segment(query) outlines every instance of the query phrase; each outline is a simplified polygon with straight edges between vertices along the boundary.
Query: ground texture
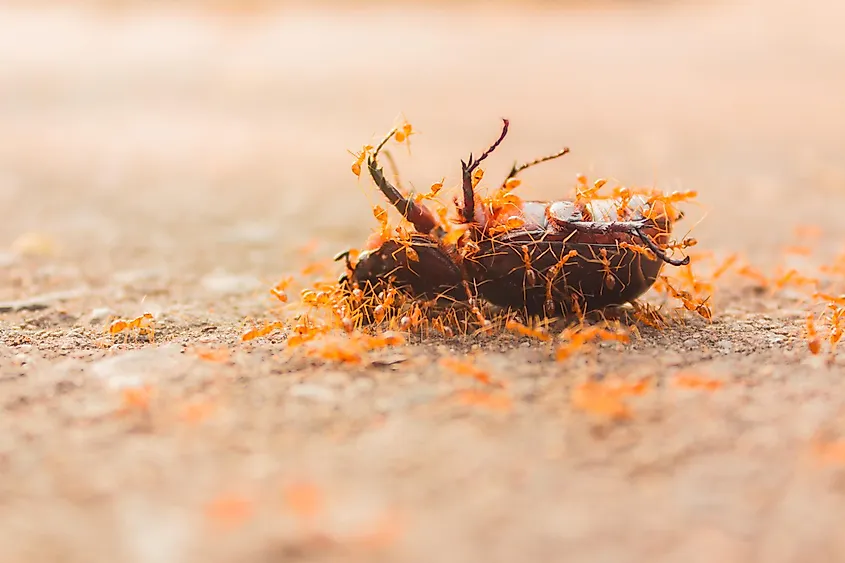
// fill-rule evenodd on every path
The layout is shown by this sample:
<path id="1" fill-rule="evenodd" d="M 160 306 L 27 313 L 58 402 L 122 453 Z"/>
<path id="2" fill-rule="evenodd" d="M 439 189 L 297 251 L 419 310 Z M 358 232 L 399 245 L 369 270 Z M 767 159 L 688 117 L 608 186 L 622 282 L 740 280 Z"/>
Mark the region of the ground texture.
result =
<path id="1" fill-rule="evenodd" d="M 845 515 L 845 392 L 843 359 L 810 353 L 803 329 L 807 314 L 824 310 L 788 270 L 813 278 L 843 250 L 845 42 L 835 23 L 845 15 L 835 3 L 760 2 L 701 6 L 678 4 L 611 6 L 598 11 L 559 7 L 431 10 L 393 6 L 365 10 L 164 12 L 4 8 L 0 12 L 0 390 L 0 557 L 3 561 L 132 562 L 233 561 L 842 561 L 845 543 L 838 524 Z M 361 245 L 374 226 L 375 191 L 350 173 L 351 154 L 395 124 L 402 114 L 416 126 L 411 154 L 396 152 L 405 183 L 422 190 L 443 177 L 453 187 L 461 159 L 484 148 L 508 116 L 512 133 L 486 168 L 489 178 L 505 174 L 510 165 L 569 145 L 573 153 L 526 176 L 521 195 L 543 199 L 569 195 L 578 172 L 631 184 L 700 192 L 685 223 L 714 264 L 735 252 L 740 259 L 715 287 L 712 324 L 694 316 L 662 332 L 646 329 L 628 345 L 604 345 L 595 352 L 557 363 L 552 347 L 519 336 L 408 339 L 408 344 L 375 352 L 361 365 L 325 363 L 288 349 L 285 330 L 243 344 L 241 333 L 282 313 L 268 290 L 282 277 L 325 266 L 336 251 Z M 652 385 L 627 399 L 630 417 L 617 420 L 572 402 L 577 385 L 593 375 Z M 454 393 L 482 385 L 443 368 L 438 359 L 466 355 L 506 387 L 506 398 L 456 402 Z M 113 345 L 102 333 L 112 320 L 149 312 L 156 318 L 156 340 Z M 834 267 L 828 292 L 842 294 Z"/>

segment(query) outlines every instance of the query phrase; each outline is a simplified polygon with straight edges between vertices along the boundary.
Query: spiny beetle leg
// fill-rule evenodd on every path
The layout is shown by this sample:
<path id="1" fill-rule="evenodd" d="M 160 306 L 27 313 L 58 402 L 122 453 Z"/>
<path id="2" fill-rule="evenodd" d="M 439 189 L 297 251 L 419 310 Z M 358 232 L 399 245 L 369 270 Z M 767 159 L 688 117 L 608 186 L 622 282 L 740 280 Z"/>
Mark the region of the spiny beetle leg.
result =
<path id="1" fill-rule="evenodd" d="M 503 128 L 498 139 L 475 161 L 471 153 L 469 159 L 466 163 L 461 160 L 462 168 L 462 177 L 463 207 L 461 211 L 461 215 L 465 223 L 469 223 L 474 222 L 474 212 L 475 208 L 474 191 L 472 184 L 472 177 L 473 173 L 480 163 L 488 157 L 501 143 L 507 134 L 509 126 L 509 120 L 503 117 Z"/>
<path id="2" fill-rule="evenodd" d="M 563 149 L 554 154 L 539 158 L 527 163 L 518 166 L 514 164 L 511 170 L 503 182 L 501 187 L 505 187 L 508 181 L 509 180 L 515 177 L 520 173 L 525 170 L 536 165 L 553 160 L 571 152 L 568 147 L 564 147 Z"/>
<path id="3" fill-rule="evenodd" d="M 422 234 L 428 234 L 436 227 L 436 220 L 429 210 L 413 201 L 413 199 L 403 197 L 399 191 L 385 178 L 382 169 L 378 168 L 376 159 L 371 157 L 368 162 L 368 167 L 373 180 L 388 200 L 408 221 L 412 223 L 417 231 Z"/>
<path id="4" fill-rule="evenodd" d="M 382 169 L 378 166 L 377 159 L 379 152 L 394 134 L 396 130 L 392 129 L 376 148 L 372 156 L 368 157 L 368 169 L 373 180 L 387 199 L 408 221 L 412 223 L 417 231 L 423 234 L 428 234 L 433 230 L 437 223 L 431 212 L 423 206 L 419 205 L 410 198 L 403 197 L 399 190 L 386 179 Z"/>
<path id="5" fill-rule="evenodd" d="M 676 266 L 682 266 L 690 263 L 690 257 L 686 256 L 681 260 L 673 259 L 667 256 L 663 250 L 647 235 L 639 228 L 635 232 L 640 239 L 654 252 L 657 257 L 670 264 Z"/>
<path id="6" fill-rule="evenodd" d="M 647 226 L 647 222 L 644 220 L 640 221 L 623 221 L 605 222 L 583 221 L 567 221 L 565 224 L 579 231 L 598 234 L 619 233 L 624 233 L 639 236 L 637 230 Z"/>
<path id="7" fill-rule="evenodd" d="M 613 232 L 620 233 L 626 233 L 637 237 L 642 240 L 657 257 L 665 262 L 675 266 L 682 266 L 690 263 L 690 257 L 688 256 L 681 260 L 673 259 L 667 256 L 663 250 L 647 235 L 641 230 L 648 225 L 646 220 L 639 221 L 613 222 L 606 223 L 570 221 L 566 223 L 579 231 L 604 234 Z"/>

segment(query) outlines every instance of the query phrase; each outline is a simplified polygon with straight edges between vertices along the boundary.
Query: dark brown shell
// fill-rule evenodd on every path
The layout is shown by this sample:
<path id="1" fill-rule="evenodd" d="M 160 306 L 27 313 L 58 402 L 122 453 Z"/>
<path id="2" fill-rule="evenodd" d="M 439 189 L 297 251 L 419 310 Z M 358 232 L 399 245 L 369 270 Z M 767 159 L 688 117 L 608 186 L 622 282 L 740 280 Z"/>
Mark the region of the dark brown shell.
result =
<path id="1" fill-rule="evenodd" d="M 637 252 L 614 245 L 566 242 L 565 236 L 538 232 L 521 232 L 510 236 L 484 241 L 479 245 L 479 251 L 470 259 L 465 261 L 464 265 L 482 297 L 496 305 L 524 310 L 530 315 L 565 315 L 573 312 L 573 301 L 577 300 L 577 307 L 584 312 L 633 301 L 649 290 L 656 280 L 664 261 L 648 258 Z M 549 286 L 549 279 L 556 264 L 573 249 L 578 254 L 567 260 L 559 270 Z M 532 275 L 528 275 L 523 258 L 522 245 L 528 245 Z M 601 249 L 606 251 L 609 269 L 602 262 Z M 550 311 L 546 303 L 549 288 L 552 296 Z M 612 282 L 608 282 L 608 275 L 612 276 Z"/>

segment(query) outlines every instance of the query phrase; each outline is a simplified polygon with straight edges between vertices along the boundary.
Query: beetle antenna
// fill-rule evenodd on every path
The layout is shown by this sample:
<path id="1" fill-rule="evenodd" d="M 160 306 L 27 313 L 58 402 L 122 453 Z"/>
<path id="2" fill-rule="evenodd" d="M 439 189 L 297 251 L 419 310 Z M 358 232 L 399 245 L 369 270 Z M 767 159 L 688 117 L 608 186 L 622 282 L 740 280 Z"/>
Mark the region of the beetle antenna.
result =
<path id="1" fill-rule="evenodd" d="M 339 261 L 345 259 L 346 266 L 350 269 L 354 269 L 351 263 L 350 258 L 351 250 L 347 250 L 338 254 L 334 257 L 334 261 Z"/>
<path id="2" fill-rule="evenodd" d="M 391 204 L 400 212 L 405 219 L 412 223 L 417 231 L 422 234 L 428 234 L 437 227 L 437 222 L 433 214 L 426 208 L 418 204 L 410 197 L 403 197 L 399 190 L 386 179 L 382 169 L 378 166 L 377 159 L 378 153 L 396 132 L 395 127 L 381 142 L 370 157 L 368 157 L 368 168 L 372 178 L 380 190 Z"/>
<path id="3" fill-rule="evenodd" d="M 383 139 L 377 147 L 373 153 L 372 158 L 375 160 L 381 150 L 388 141 L 393 137 L 397 130 L 396 128 L 392 128 L 388 133 Z"/>
<path id="4" fill-rule="evenodd" d="M 509 126 L 509 120 L 503 117 L 503 128 L 499 137 L 476 161 L 471 153 L 468 162 L 461 161 L 462 167 L 462 188 L 464 201 L 461 215 L 465 223 L 473 222 L 474 218 L 474 190 L 472 184 L 472 174 L 479 164 L 489 156 L 500 144 L 507 134 Z"/>
<path id="5" fill-rule="evenodd" d="M 665 262 L 675 266 L 682 266 L 690 263 L 690 257 L 688 256 L 681 260 L 673 259 L 667 256 L 664 251 L 639 228 L 634 228 L 634 232 L 649 248 L 659 258 Z"/>
<path id="6" fill-rule="evenodd" d="M 525 170 L 536 165 L 556 159 L 570 152 L 569 147 L 565 147 L 558 152 L 518 166 L 515 164 L 507 176 L 502 184 L 502 188 L 506 185 L 507 181 L 515 177 L 520 173 Z"/>

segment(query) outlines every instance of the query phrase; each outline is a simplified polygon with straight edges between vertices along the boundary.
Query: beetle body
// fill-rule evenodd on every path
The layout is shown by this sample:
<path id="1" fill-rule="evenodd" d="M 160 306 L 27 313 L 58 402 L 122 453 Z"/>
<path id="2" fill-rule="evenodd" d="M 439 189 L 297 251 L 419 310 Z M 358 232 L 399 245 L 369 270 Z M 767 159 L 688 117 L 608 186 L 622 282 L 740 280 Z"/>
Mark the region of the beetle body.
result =
<path id="1" fill-rule="evenodd" d="M 391 203 L 414 225 L 416 231 L 404 239 L 383 240 L 373 248 L 362 252 L 354 265 L 347 259 L 347 273 L 340 278 L 343 284 L 376 290 L 387 283 L 416 298 L 467 302 L 476 295 L 497 306 L 523 310 L 528 315 L 558 316 L 632 302 L 653 286 L 664 264 L 685 265 L 690 259 L 674 260 L 666 256 L 658 241 L 667 238 L 678 216 L 663 199 L 625 193 L 618 197 L 596 198 L 593 193 L 580 198 L 550 202 L 522 201 L 503 187 L 495 197 L 485 200 L 476 196 L 472 172 L 502 142 L 508 127 L 507 119 L 499 140 L 478 159 L 463 163 L 463 205 L 458 205 L 460 236 L 454 237 L 425 207 L 404 196 L 386 180 L 376 161 L 378 148 L 368 163 L 372 178 Z M 549 157 L 512 170 L 508 180 L 531 165 L 554 157 Z"/>

